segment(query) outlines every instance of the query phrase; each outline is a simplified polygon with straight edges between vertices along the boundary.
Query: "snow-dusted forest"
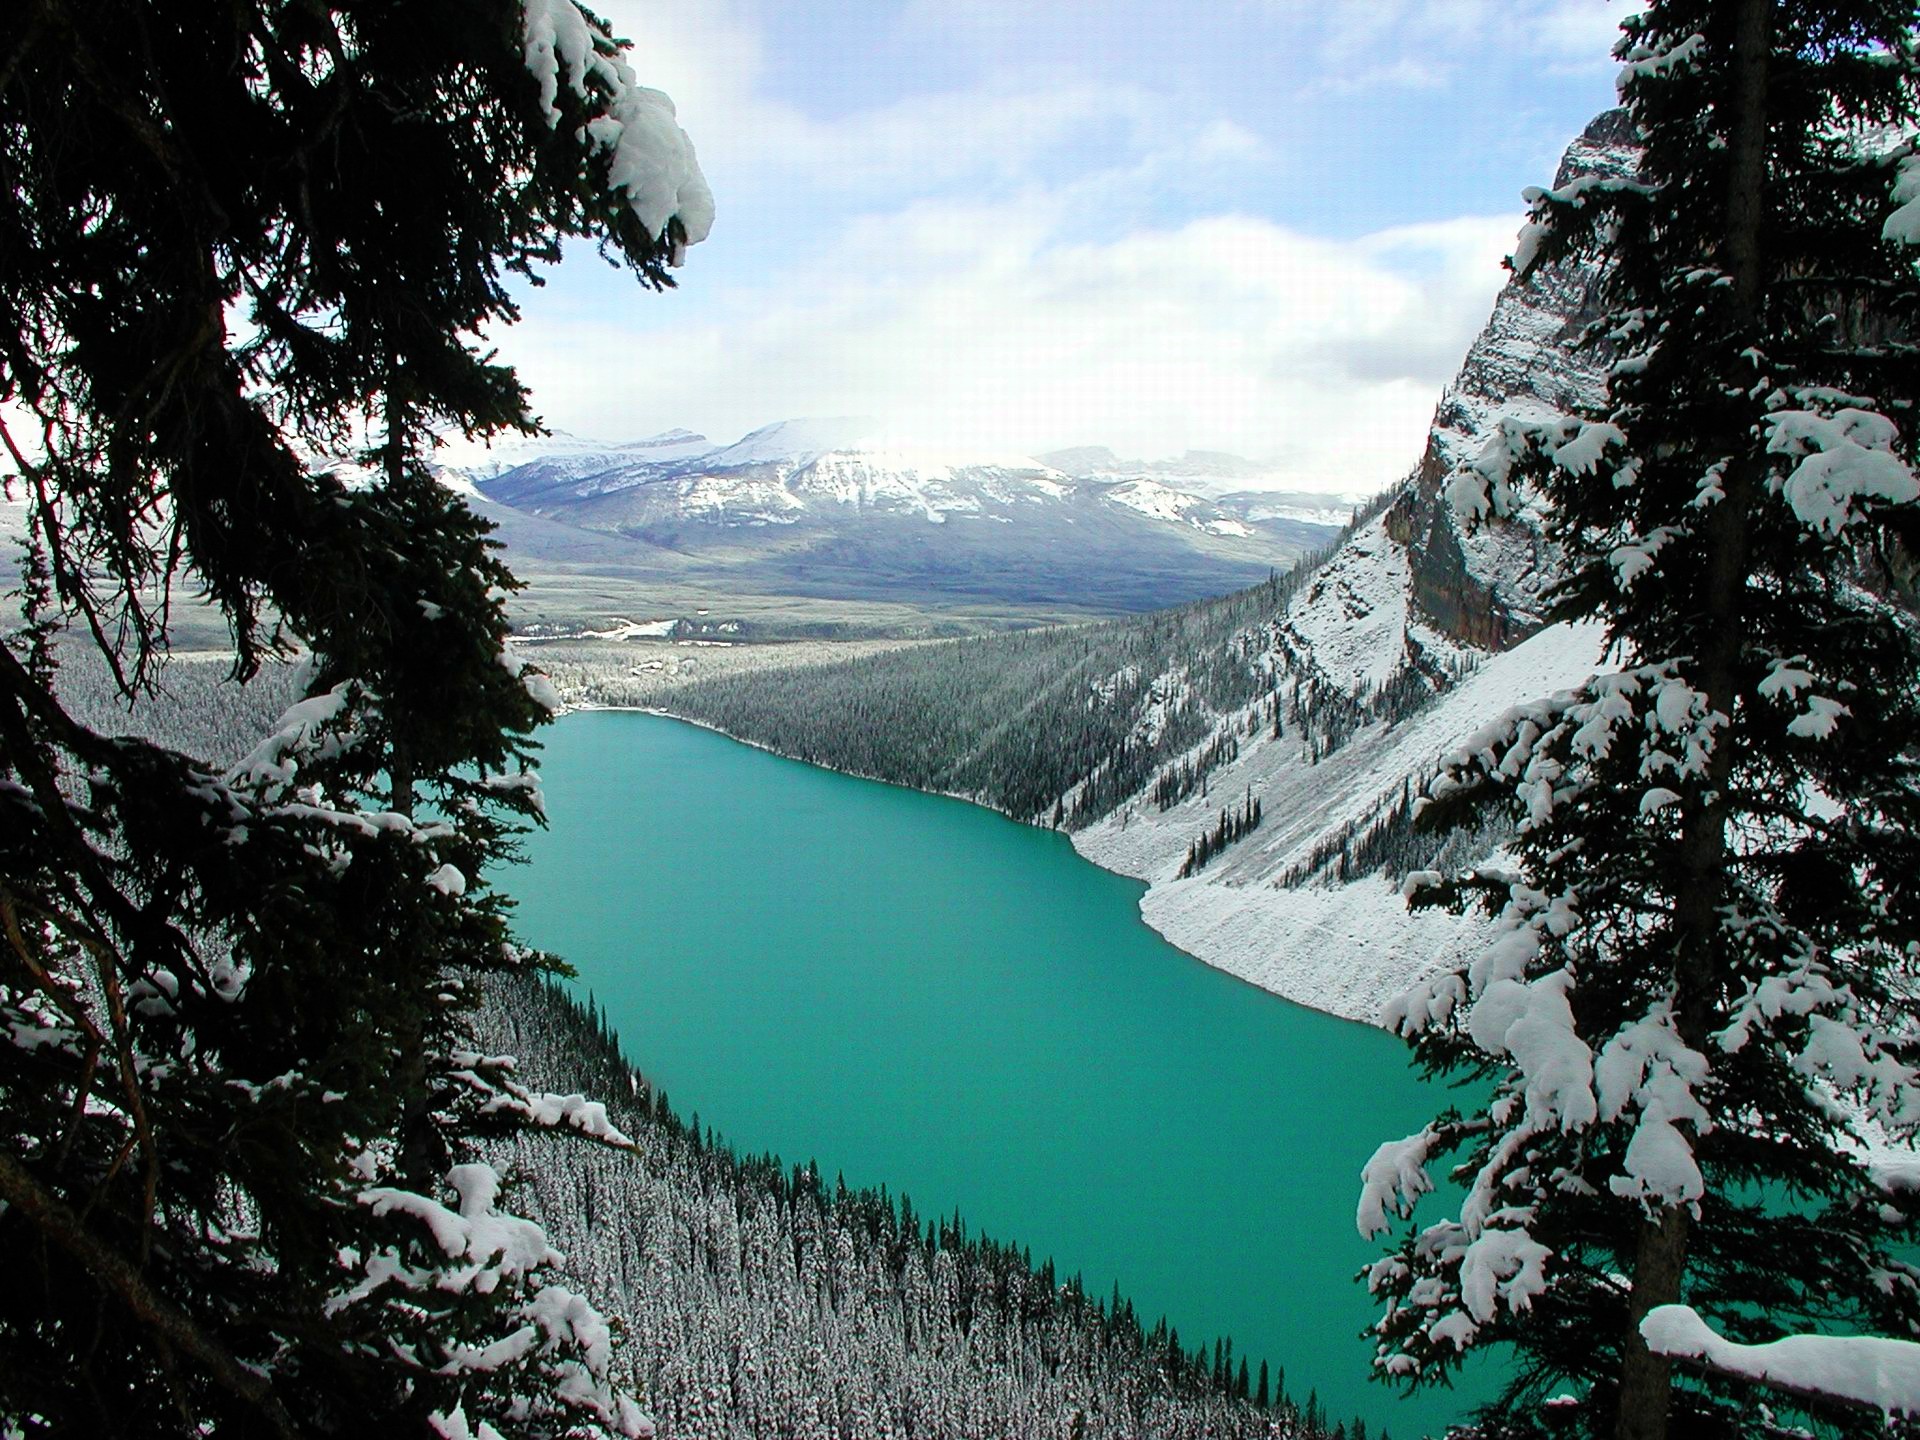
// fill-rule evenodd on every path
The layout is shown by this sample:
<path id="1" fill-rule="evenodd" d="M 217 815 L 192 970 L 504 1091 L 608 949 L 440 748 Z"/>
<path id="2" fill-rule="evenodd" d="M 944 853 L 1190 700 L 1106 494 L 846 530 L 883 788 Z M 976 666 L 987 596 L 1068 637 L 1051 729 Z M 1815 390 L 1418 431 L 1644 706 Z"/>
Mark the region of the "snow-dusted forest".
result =
<path id="1" fill-rule="evenodd" d="M 1313 1396 L 1286 1396 L 1284 1375 L 1250 1374 L 1228 1343 L 1181 1335 L 1162 1318 L 1139 1317 L 1121 1295 L 1090 1295 L 1006 1238 L 970 1235 L 963 1216 L 917 1216 L 908 1198 L 853 1191 L 803 1165 L 737 1156 L 672 1113 L 619 1051 L 617 1038 L 565 991 L 531 978 L 483 987 L 478 1029 L 481 1040 L 519 1057 L 519 1077 L 538 1088 L 581 1087 L 608 1100 L 609 1115 L 634 1144 L 630 1152 L 556 1144 L 528 1136 L 487 1151 L 489 1160 L 524 1183 L 509 1195 L 544 1224 L 585 1290 L 624 1321 L 620 1365 L 666 1434 L 690 1436 L 1109 1437 L 1364 1437 L 1364 1423 L 1325 1416 Z"/>
<path id="2" fill-rule="evenodd" d="M 502 1208 L 536 1223 L 563 1258 L 556 1268 L 619 1325 L 612 1366 L 663 1435 L 688 1437 L 835 1436 L 963 1437 L 987 1434 L 1043 1440 L 1135 1436 L 1366 1440 L 1364 1422 L 1325 1414 L 1315 1395 L 1290 1396 L 1284 1376 L 1234 1360 L 1230 1339 L 1181 1335 L 1166 1317 L 1140 1317 L 1121 1294 L 1092 1295 L 1008 1238 L 972 1235 L 963 1216 L 916 1216 L 907 1197 L 846 1189 L 826 1176 L 767 1157 L 741 1157 L 673 1111 L 600 1018 L 557 982 L 533 976 L 465 978 L 475 1004 L 474 1041 L 492 1056 L 510 1057 L 515 1081 L 564 1105 L 601 1107 L 621 1141 L 613 1147 L 540 1131 L 478 1139 L 471 1154 L 508 1178 Z M 240 759 L 296 699 L 294 666 L 273 667 L 243 687 L 213 661 L 173 661 L 153 693 L 129 708 L 105 667 L 78 649 L 61 668 L 62 700 L 102 734 L 140 735 L 224 765 Z"/>

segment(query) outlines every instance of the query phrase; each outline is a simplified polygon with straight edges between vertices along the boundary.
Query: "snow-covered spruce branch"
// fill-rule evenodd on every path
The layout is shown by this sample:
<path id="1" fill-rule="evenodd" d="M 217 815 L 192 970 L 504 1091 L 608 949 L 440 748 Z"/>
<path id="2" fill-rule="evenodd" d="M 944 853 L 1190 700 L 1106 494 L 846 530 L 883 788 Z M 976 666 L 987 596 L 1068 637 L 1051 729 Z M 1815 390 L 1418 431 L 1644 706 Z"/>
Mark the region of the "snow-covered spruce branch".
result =
<path id="1" fill-rule="evenodd" d="M 1794 1397 L 1866 1407 L 1879 1411 L 1886 1421 L 1920 1416 L 1920 1342 L 1869 1336 L 1794 1335 L 1761 1344 L 1744 1344 L 1724 1339 L 1690 1305 L 1676 1304 L 1655 1307 L 1639 1325 L 1651 1351 L 1719 1375 L 1754 1381 Z"/>
<path id="2" fill-rule="evenodd" d="M 1642 148 L 1630 182 L 1532 191 L 1517 265 L 1592 258 L 1599 314 L 1582 332 L 1609 360 L 1606 402 L 1578 415 L 1509 417 L 1450 492 L 1468 529 L 1526 509 L 1565 560 L 1551 613 L 1605 623 L 1614 671 L 1500 717 L 1452 758 L 1430 790 L 1423 823 L 1490 806 L 1513 820 L 1503 854 L 1474 874 L 1409 876 L 1413 903 L 1482 904 L 1496 919 L 1490 946 L 1455 974 L 1437 976 L 1388 1010 L 1424 1064 L 1487 1087 L 1465 1115 L 1382 1150 L 1368 1170 L 1359 1218 L 1391 1229 L 1448 1164 L 1465 1194 L 1456 1216 L 1409 1231 L 1367 1277 L 1383 1302 L 1375 1364 L 1413 1382 L 1445 1376 L 1467 1347 L 1507 1340 L 1521 1353 L 1498 1420 L 1525 1428 L 1559 1385 L 1584 1395 L 1573 1424 L 1641 1440 L 1677 1433 L 1760 1433 L 1732 1370 L 1679 1387 L 1638 1326 L 1650 1310 L 1684 1300 L 1725 1333 L 1763 1342 L 1811 1323 L 1897 1336 L 1920 1335 L 1920 1294 L 1901 1255 L 1920 1225 L 1877 1185 L 1872 1143 L 1910 1140 L 1920 1117 L 1920 917 L 1910 890 L 1920 866 L 1920 644 L 1889 557 L 1909 542 L 1920 506 L 1912 374 L 1895 356 L 1920 290 L 1914 266 L 1920 66 L 1909 15 L 1831 0 L 1804 6 L 1655 0 L 1623 24 L 1621 94 Z"/>
<path id="3" fill-rule="evenodd" d="M 607 1321 L 585 1297 L 546 1278 L 564 1260 L 538 1224 L 498 1209 L 502 1178 L 485 1163 L 456 1164 L 445 1176 L 453 1204 L 391 1184 L 360 1187 L 352 1198 L 390 1238 L 373 1240 L 364 1253 L 342 1250 L 343 1287 L 325 1303 L 328 1316 L 373 1329 L 432 1394 L 431 1426 L 444 1436 L 483 1435 L 496 1426 L 520 1436 L 611 1434 L 632 1440 L 653 1434 L 652 1421 L 610 1380 L 614 1337 Z"/>
<path id="4" fill-rule="evenodd" d="M 563 87 L 587 118 L 577 131 L 603 172 L 606 189 L 619 193 L 650 236 L 664 240 L 672 223 L 679 226 L 671 262 L 682 262 L 687 247 L 708 237 L 714 218 L 714 197 L 697 162 L 691 142 L 677 122 L 674 104 L 665 93 L 640 85 L 623 52 L 607 29 L 573 0 L 523 0 L 525 61 L 539 86 L 541 107 L 549 127 L 557 130 L 562 124 L 561 96 Z"/>

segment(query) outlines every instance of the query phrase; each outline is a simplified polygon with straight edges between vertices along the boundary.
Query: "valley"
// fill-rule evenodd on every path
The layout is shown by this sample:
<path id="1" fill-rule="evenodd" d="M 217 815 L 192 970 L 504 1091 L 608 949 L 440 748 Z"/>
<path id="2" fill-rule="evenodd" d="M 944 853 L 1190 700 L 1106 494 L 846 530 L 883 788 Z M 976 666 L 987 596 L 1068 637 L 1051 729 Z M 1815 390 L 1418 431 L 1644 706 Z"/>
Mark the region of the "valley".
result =
<path id="1" fill-rule="evenodd" d="M 1506 287 L 1438 406 L 1421 460 L 1398 486 L 1362 507 L 1334 541 L 1269 583 L 1165 612 L 1067 629 L 839 656 L 831 648 L 637 672 L 602 649 L 575 649 L 557 668 L 564 692 L 581 704 L 652 706 L 817 764 L 977 800 L 1017 819 L 1064 828 L 1087 859 L 1149 886 L 1140 904 L 1146 921 L 1187 953 L 1282 996 L 1346 1018 L 1376 1023 L 1386 1002 L 1425 977 L 1454 967 L 1486 938 L 1484 918 L 1408 910 L 1400 888 L 1411 870 L 1487 861 L 1502 835 L 1415 836 L 1411 803 L 1447 756 L 1502 710 L 1583 682 L 1603 661 L 1597 628 L 1545 624 L 1542 598 L 1558 563 L 1525 496 L 1512 517 L 1469 530 L 1448 500 L 1507 415 L 1553 415 L 1595 400 L 1603 378 L 1594 354 L 1569 348 L 1591 305 L 1592 273 L 1567 266 Z M 1556 183 L 1623 174 L 1635 157 L 1618 112 L 1607 112 L 1567 149 Z M 1230 811 L 1257 798 L 1263 823 L 1191 874 L 1182 874 L 1193 846 Z M 1113 473 L 1111 454 L 1085 449 L 1052 457 L 1087 474 Z M 1227 475 L 1179 477 L 1212 493 L 1237 484 L 1229 456 L 1201 465 Z"/>
<path id="2" fill-rule="evenodd" d="M 530 588 L 517 611 L 523 625 L 589 627 L 633 608 L 685 619 L 700 611 L 722 614 L 772 639 L 973 631 L 1146 611 L 1204 598 L 1257 581 L 1328 541 L 1347 518 L 1356 497 L 1281 494 L 1244 489 L 1262 477 L 1261 467 L 1233 456 L 1189 457 L 1189 462 L 1121 462 L 1104 450 L 1068 452 L 1075 474 L 1036 458 L 933 450 L 889 438 L 859 420 L 790 420 L 763 427 L 729 445 L 682 432 L 619 445 L 555 435 L 448 463 L 442 474 L 489 518 Z"/>

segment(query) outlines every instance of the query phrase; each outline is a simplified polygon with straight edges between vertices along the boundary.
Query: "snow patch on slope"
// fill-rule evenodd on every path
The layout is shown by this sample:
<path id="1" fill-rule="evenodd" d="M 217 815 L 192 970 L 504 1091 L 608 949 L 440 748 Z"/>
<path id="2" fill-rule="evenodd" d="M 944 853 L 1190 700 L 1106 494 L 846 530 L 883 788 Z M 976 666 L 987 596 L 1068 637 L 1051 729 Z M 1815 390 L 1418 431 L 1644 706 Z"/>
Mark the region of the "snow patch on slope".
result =
<path id="1" fill-rule="evenodd" d="M 1195 496 L 1143 478 L 1120 483 L 1107 490 L 1103 497 L 1109 502 L 1165 522 L 1184 525 L 1218 534 L 1245 537 L 1256 533 L 1252 528 Z"/>
<path id="2" fill-rule="evenodd" d="M 1323 567 L 1288 609 L 1287 620 L 1292 630 L 1310 648 L 1315 661 L 1330 680 L 1347 690 L 1379 686 L 1389 679 L 1404 657 L 1403 637 L 1410 621 L 1408 596 L 1412 574 L 1406 550 L 1387 534 L 1384 515 L 1366 525 Z"/>
<path id="3" fill-rule="evenodd" d="M 1486 921 L 1436 912 L 1410 913 L 1397 888 L 1376 874 L 1343 885 L 1313 881 L 1288 889 L 1275 882 L 1305 859 L 1319 839 L 1382 812 L 1410 782 L 1416 789 L 1463 737 L 1516 703 L 1577 685 L 1599 668 L 1601 628 L 1563 624 L 1547 628 L 1510 652 L 1490 657 L 1460 684 L 1399 724 L 1375 723 L 1314 764 L 1291 734 L 1275 739 L 1264 730 L 1242 742 L 1239 758 L 1212 773 L 1206 797 L 1197 794 L 1161 813 L 1143 799 L 1072 837 L 1078 850 L 1095 864 L 1149 882 L 1140 906 L 1145 922 L 1196 958 L 1289 999 L 1347 1018 L 1378 1024 L 1383 1003 L 1429 975 L 1454 965 L 1485 940 Z M 1176 878 L 1189 843 L 1249 791 L 1261 799 L 1267 821 L 1193 877 Z M 1369 629 L 1376 638 L 1400 654 L 1400 636 Z M 1322 632 L 1351 636 L 1326 620 Z M 1389 552 L 1369 546 L 1375 562 Z"/>
<path id="4" fill-rule="evenodd" d="M 445 441 L 437 455 L 442 481 L 457 489 L 468 489 L 522 467 L 540 462 L 557 478 L 598 475 L 616 467 L 670 463 L 710 453 L 716 448 L 705 436 L 677 428 L 645 439 L 621 442 L 604 442 L 558 430 L 540 436 L 470 442 L 457 437 Z"/>

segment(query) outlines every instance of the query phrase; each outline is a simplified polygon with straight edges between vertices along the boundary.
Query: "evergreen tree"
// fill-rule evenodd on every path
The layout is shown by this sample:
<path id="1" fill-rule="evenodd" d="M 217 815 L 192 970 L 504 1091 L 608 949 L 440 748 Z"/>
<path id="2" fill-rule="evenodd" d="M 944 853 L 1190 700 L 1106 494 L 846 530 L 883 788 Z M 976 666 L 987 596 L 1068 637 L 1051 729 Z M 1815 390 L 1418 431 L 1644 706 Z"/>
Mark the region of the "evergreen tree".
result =
<path id="1" fill-rule="evenodd" d="M 1573 258 L 1601 265 L 1603 314 L 1588 337 L 1613 357 L 1606 413 L 1543 423 L 1509 420 L 1453 497 L 1462 511 L 1495 523 L 1533 486 L 1568 565 L 1557 615 L 1603 622 L 1621 668 L 1501 718 L 1451 761 L 1430 792 L 1429 824 L 1492 805 L 1516 820 L 1515 871 L 1413 877 L 1417 903 L 1481 901 L 1497 918 L 1497 940 L 1470 966 L 1402 999 L 1388 1014 L 1428 1066 L 1492 1078 L 1487 1104 L 1450 1112 L 1370 1162 L 1359 1220 L 1370 1233 L 1410 1210 L 1438 1156 L 1456 1155 L 1465 1194 L 1458 1215 L 1413 1232 L 1369 1276 L 1385 1304 L 1375 1365 L 1414 1384 L 1445 1376 L 1469 1348 L 1508 1340 L 1519 1356 L 1495 1429 L 1521 1435 L 1547 1423 L 1538 1402 L 1563 1387 L 1582 1397 L 1555 1425 L 1626 1437 L 1778 1434 L 1758 1398 L 1716 1374 L 1676 1375 L 1640 1328 L 1655 1306 L 1690 1304 L 1730 1338 L 1760 1342 L 1801 1330 L 1920 1335 L 1920 1274 L 1911 1263 L 1913 1226 L 1860 1149 L 1876 1130 L 1909 1135 L 1920 1116 L 1912 994 L 1920 948 L 1920 798 L 1916 784 L 1920 659 L 1912 619 L 1887 600 L 1888 561 L 1915 529 L 1917 214 L 1914 5 L 1883 0 L 1658 0 L 1624 25 L 1622 96 L 1645 144 L 1638 175 L 1537 192 L 1512 265 L 1519 274 Z M 1809 1399 L 1805 1408 L 1839 1428 L 1879 1432 L 1882 1421 Z"/>
<path id="2" fill-rule="evenodd" d="M 618 1143 L 598 1107 L 527 1091 L 465 1041 L 466 974 L 543 963 L 512 943 L 485 871 L 540 814 L 529 735 L 550 709 L 542 679 L 509 655 L 503 598 L 514 586 L 479 520 L 429 474 L 433 432 L 532 429 L 519 381 L 478 347 L 483 328 L 515 318 L 503 279 L 557 258 L 564 236 L 593 236 L 651 286 L 708 223 L 711 200 L 664 97 L 635 85 L 618 45 L 574 0 L 27 0 L 0 13 L 0 402 L 0 440 L 28 505 L 30 548 L 18 621 L 0 633 L 0 1141 L 0 1428 L 13 1435 L 423 1433 L 640 1434 L 643 1417 L 608 1384 L 608 1325 L 547 1275 L 555 1256 L 536 1227 L 501 1210 L 501 1177 L 468 1154 L 467 1137 L 520 1124 L 563 1124 Z M 68 713 L 55 688 L 63 632 L 89 637 L 135 705 L 162 666 L 175 587 L 196 589 L 229 621 L 235 672 L 298 651 L 305 696 L 243 762 L 224 772 L 153 742 L 104 739 Z M 367 479 L 351 485 L 312 460 L 354 448 Z"/>

